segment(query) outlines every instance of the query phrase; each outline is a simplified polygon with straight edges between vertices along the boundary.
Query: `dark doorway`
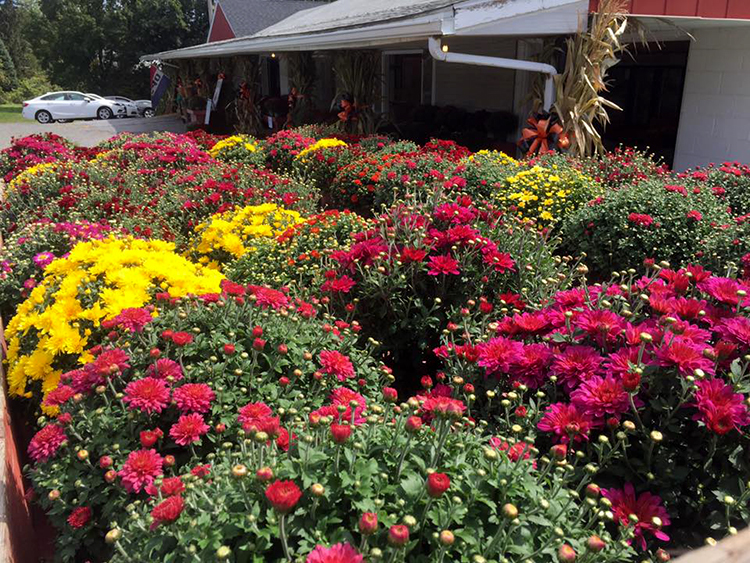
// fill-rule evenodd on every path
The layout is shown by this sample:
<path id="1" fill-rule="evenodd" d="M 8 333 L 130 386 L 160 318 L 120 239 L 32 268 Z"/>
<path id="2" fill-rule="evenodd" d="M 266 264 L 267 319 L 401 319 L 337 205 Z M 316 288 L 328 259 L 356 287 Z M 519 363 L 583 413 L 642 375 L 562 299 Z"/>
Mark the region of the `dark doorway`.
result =
<path id="1" fill-rule="evenodd" d="M 396 124 L 407 120 L 415 108 L 419 106 L 422 100 L 422 53 L 398 54 L 389 55 L 388 100 L 390 117 Z"/>
<path id="2" fill-rule="evenodd" d="M 688 40 L 647 45 L 632 45 L 630 54 L 624 55 L 621 62 L 609 70 L 608 78 L 611 83 L 610 91 L 604 95 L 623 109 L 623 111 L 609 110 L 610 122 L 603 135 L 605 146 L 610 150 L 621 144 L 645 149 L 662 158 L 669 166 L 673 164 L 683 92 L 689 47 Z"/>

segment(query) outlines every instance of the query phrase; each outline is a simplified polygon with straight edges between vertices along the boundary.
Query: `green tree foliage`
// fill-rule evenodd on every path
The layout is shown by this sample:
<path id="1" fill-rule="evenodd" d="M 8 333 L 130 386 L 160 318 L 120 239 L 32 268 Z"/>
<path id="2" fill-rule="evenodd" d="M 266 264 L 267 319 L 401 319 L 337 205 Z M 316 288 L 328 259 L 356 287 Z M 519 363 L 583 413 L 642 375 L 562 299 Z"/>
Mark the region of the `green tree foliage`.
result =
<path id="1" fill-rule="evenodd" d="M 20 35 L 19 41 L 30 45 L 35 59 L 53 82 L 65 88 L 96 92 L 105 95 L 116 93 L 136 97 L 148 96 L 148 70 L 139 64 L 139 57 L 144 54 L 196 44 L 205 41 L 208 25 L 208 19 L 205 0 L 123 0 L 115 2 L 105 0 L 0 0 L 0 38 L 5 38 L 4 28 L 15 28 L 11 33 Z M 14 18 L 15 24 L 3 23 L 5 13 Z M 19 71 L 27 69 L 16 62 Z"/>
<path id="2" fill-rule="evenodd" d="M 0 39 L 0 90 L 9 91 L 17 87 L 18 81 L 14 63 L 2 39 Z"/>

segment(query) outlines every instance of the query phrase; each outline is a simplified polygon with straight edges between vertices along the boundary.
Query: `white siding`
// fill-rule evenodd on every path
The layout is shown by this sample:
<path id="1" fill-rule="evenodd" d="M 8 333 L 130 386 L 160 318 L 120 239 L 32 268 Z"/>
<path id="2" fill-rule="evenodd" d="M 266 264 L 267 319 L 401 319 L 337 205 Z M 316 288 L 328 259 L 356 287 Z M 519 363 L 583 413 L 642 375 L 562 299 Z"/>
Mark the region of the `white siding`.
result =
<path id="1" fill-rule="evenodd" d="M 750 29 L 744 27 L 697 29 L 692 32 L 696 40 L 690 47 L 676 149 L 674 168 L 680 170 L 697 166 L 704 166 L 712 162 L 735 161 L 750 162 Z"/>
<path id="2" fill-rule="evenodd" d="M 436 75 L 434 84 L 436 88 L 435 104 L 439 106 L 451 105 L 473 111 L 485 109 L 491 111 L 502 110 L 513 111 L 515 71 L 488 67 L 451 63 L 436 62 L 435 67 Z M 479 37 L 477 38 L 446 38 L 442 43 L 447 44 L 452 52 L 511 58 L 516 58 L 516 39 L 501 39 L 490 37 Z"/>

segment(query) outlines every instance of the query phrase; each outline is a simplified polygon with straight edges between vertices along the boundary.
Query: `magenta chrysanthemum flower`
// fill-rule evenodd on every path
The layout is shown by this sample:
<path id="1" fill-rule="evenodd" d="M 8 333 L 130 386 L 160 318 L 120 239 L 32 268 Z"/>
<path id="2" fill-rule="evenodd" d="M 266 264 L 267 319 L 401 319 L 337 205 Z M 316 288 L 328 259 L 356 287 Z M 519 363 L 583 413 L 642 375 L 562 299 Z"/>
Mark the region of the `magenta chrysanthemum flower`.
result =
<path id="1" fill-rule="evenodd" d="M 112 325 L 123 328 L 125 330 L 132 332 L 142 332 L 145 326 L 153 320 L 149 311 L 144 308 L 129 308 L 122 310 L 122 312 L 112 319 Z"/>
<path id="2" fill-rule="evenodd" d="M 321 290 L 325 292 L 338 293 L 348 293 L 357 284 L 350 276 L 345 275 L 337 279 L 328 280 L 321 286 Z"/>
<path id="3" fill-rule="evenodd" d="M 271 308 L 276 310 L 284 308 L 289 305 L 289 300 L 287 296 L 284 292 L 266 287 L 252 285 L 248 288 L 251 294 L 255 296 L 255 301 L 257 305 L 264 309 Z"/>
<path id="4" fill-rule="evenodd" d="M 55 255 L 49 252 L 41 252 L 33 257 L 33 260 L 36 265 L 43 269 L 53 261 L 56 259 Z"/>
<path id="5" fill-rule="evenodd" d="M 320 352 L 319 359 L 321 366 L 321 371 L 326 374 L 335 376 L 340 382 L 346 379 L 355 377 L 355 371 L 352 363 L 347 356 L 337 351 L 331 351 L 325 350 Z"/>
<path id="6" fill-rule="evenodd" d="M 701 369 L 707 374 L 713 375 L 714 371 L 714 366 L 712 361 L 703 355 L 703 349 L 707 347 L 699 345 L 689 340 L 681 338 L 676 338 L 669 344 L 664 344 L 657 352 L 656 356 L 658 365 L 665 367 L 676 367 L 681 374 L 685 376 L 693 376 L 696 369 Z"/>
<path id="7" fill-rule="evenodd" d="M 595 419 L 600 419 L 610 415 L 617 417 L 630 409 L 629 394 L 625 390 L 621 381 L 608 374 L 605 378 L 597 376 L 581 383 L 579 387 L 570 394 L 571 402 L 579 411 Z"/>
<path id="8" fill-rule="evenodd" d="M 105 376 L 110 376 L 117 373 L 121 373 L 130 367 L 128 354 L 123 350 L 117 349 L 104 350 L 97 356 L 92 365 L 99 373 Z"/>
<path id="9" fill-rule="evenodd" d="M 451 415 L 460 416 L 465 412 L 466 408 L 465 404 L 460 400 L 442 396 L 430 396 L 422 405 L 422 411 L 431 415 Z"/>
<path id="10" fill-rule="evenodd" d="M 71 387 L 67 385 L 59 385 L 58 387 L 48 393 L 43 402 L 44 405 L 48 407 L 56 407 L 65 403 L 75 395 L 75 390 Z"/>
<path id="11" fill-rule="evenodd" d="M 62 444 L 67 441 L 67 437 L 62 427 L 56 424 L 52 423 L 46 425 L 34 435 L 29 444 L 28 449 L 29 456 L 36 462 L 45 462 L 54 456 Z"/>
<path id="12" fill-rule="evenodd" d="M 602 346 L 606 343 L 611 343 L 616 342 L 626 328 L 626 320 L 612 311 L 595 309 L 596 310 L 585 310 L 573 316 L 572 323 L 573 327 L 584 331 L 589 337 Z"/>
<path id="13" fill-rule="evenodd" d="M 125 388 L 123 400 L 131 410 L 139 410 L 148 414 L 159 413 L 168 405 L 170 397 L 170 392 L 166 383 L 162 380 L 151 377 L 147 377 L 142 379 L 130 382 Z"/>
<path id="14" fill-rule="evenodd" d="M 485 368 L 488 375 L 505 373 L 509 373 L 511 363 L 522 353 L 523 345 L 519 342 L 514 341 L 504 337 L 495 337 L 488 341 L 477 346 L 479 354 L 477 364 Z"/>
<path id="15" fill-rule="evenodd" d="M 137 493 L 153 483 L 156 478 L 161 475 L 164 461 L 162 457 L 153 449 L 144 449 L 131 452 L 122 468 L 117 474 L 122 478 L 122 483 L 124 487 L 128 492 Z"/>
<path id="16" fill-rule="evenodd" d="M 587 415 L 579 411 L 575 405 L 562 403 L 554 403 L 547 408 L 543 417 L 539 422 L 537 426 L 541 431 L 554 433 L 560 443 L 569 443 L 571 440 L 577 442 L 584 440 L 588 440 L 588 434 L 593 425 L 592 419 Z"/>
<path id="17" fill-rule="evenodd" d="M 258 429 L 261 422 L 273 414 L 271 408 L 263 402 L 257 402 L 246 405 L 240 409 L 238 417 L 239 421 L 246 432 L 250 432 Z"/>
<path id="18" fill-rule="evenodd" d="M 212 401 L 215 399 L 215 394 L 209 385 L 200 383 L 188 383 L 173 390 L 173 400 L 181 412 L 191 412 L 204 413 L 210 410 Z"/>
<path id="19" fill-rule="evenodd" d="M 706 293 L 715 299 L 727 305 L 736 306 L 741 303 L 747 305 L 748 297 L 741 297 L 736 292 L 743 290 L 750 294 L 750 287 L 740 283 L 733 279 L 721 277 L 711 277 L 698 284 L 699 289 Z"/>
<path id="20" fill-rule="evenodd" d="M 558 377 L 559 383 L 569 390 L 573 389 L 581 383 L 600 373 L 603 358 L 599 354 L 594 348 L 587 346 L 568 346 L 560 353 L 555 356 L 550 367 L 550 374 Z"/>
<path id="21" fill-rule="evenodd" d="M 430 256 L 428 264 L 428 275 L 434 276 L 451 274 L 457 276 L 460 272 L 458 266 L 458 261 L 449 255 L 439 255 L 437 256 Z"/>
<path id="22" fill-rule="evenodd" d="M 523 346 L 519 355 L 512 360 L 509 371 L 514 381 L 518 381 L 533 389 L 537 388 L 545 382 L 548 375 L 548 369 L 553 357 L 553 353 L 546 344 L 529 344 Z"/>
<path id="23" fill-rule="evenodd" d="M 317 545 L 315 549 L 307 556 L 306 563 L 362 563 L 364 560 L 362 555 L 353 547 L 347 543 L 339 543 L 327 548 L 321 545 Z"/>
<path id="24" fill-rule="evenodd" d="M 517 314 L 511 317 L 506 317 L 499 325 L 498 332 L 511 336 L 519 334 L 524 335 L 539 335 L 545 333 L 552 327 L 551 318 L 547 311 L 539 311 L 535 312 Z"/>
<path id="25" fill-rule="evenodd" d="M 637 225 L 647 227 L 651 225 L 654 221 L 652 217 L 648 214 L 630 213 L 628 216 L 628 221 Z"/>
<path id="26" fill-rule="evenodd" d="M 648 492 L 644 492 L 637 496 L 632 484 L 626 483 L 623 489 L 602 489 L 602 495 L 611 501 L 612 505 L 611 509 L 617 521 L 626 526 L 633 525 L 629 517 L 634 514 L 638 520 L 634 527 L 635 539 L 644 551 L 647 547 L 643 532 L 647 531 L 661 541 L 668 541 L 669 537 L 658 527 L 654 525 L 652 521 L 655 516 L 661 520 L 662 527 L 670 525 L 669 515 L 663 506 L 661 498 Z"/>
<path id="27" fill-rule="evenodd" d="M 750 348 L 750 319 L 746 317 L 733 317 L 735 318 L 722 319 L 713 329 L 729 341 L 742 345 L 746 348 Z"/>
<path id="28" fill-rule="evenodd" d="M 182 370 L 179 363 L 167 358 L 157 359 L 155 363 L 150 365 L 147 370 L 147 375 L 154 378 L 164 380 L 171 378 L 170 381 L 177 382 L 183 378 Z"/>
<path id="29" fill-rule="evenodd" d="M 750 424 L 750 416 L 743 394 L 735 393 L 732 386 L 719 379 L 696 381 L 698 389 L 695 394 L 695 401 L 693 405 L 700 411 L 692 418 L 704 422 L 707 428 L 716 434 L 723 435 L 728 433 L 732 430 Z"/>
<path id="30" fill-rule="evenodd" d="M 169 433 L 173 440 L 179 445 L 186 446 L 199 440 L 201 436 L 207 433 L 209 428 L 200 414 L 195 413 L 181 415 L 178 420 L 171 428 Z"/>

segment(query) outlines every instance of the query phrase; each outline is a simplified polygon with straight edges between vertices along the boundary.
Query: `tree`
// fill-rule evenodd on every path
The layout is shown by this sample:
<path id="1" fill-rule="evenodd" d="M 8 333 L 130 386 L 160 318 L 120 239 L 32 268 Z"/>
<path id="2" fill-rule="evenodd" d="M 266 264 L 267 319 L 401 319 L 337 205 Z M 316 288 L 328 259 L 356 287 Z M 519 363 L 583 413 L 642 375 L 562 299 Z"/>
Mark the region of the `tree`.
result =
<path id="1" fill-rule="evenodd" d="M 18 81 L 15 66 L 13 61 L 2 39 L 0 39 L 0 91 L 9 91 L 15 89 L 18 85 Z"/>

